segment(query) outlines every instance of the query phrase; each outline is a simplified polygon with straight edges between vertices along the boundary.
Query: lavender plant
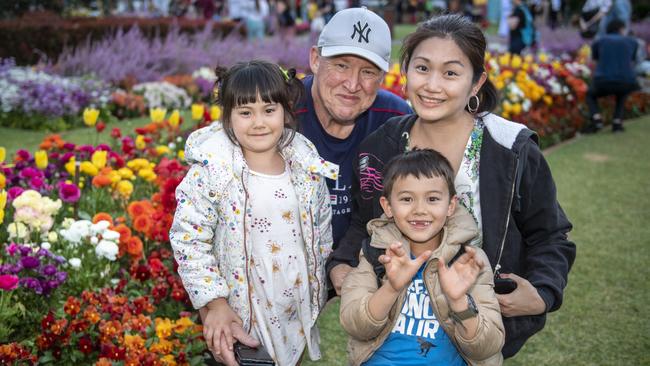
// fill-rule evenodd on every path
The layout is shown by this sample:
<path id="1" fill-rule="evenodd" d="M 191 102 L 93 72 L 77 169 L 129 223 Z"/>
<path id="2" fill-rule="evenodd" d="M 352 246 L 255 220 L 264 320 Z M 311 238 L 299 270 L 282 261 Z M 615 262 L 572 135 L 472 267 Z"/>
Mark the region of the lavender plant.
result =
<path id="1" fill-rule="evenodd" d="M 290 40 L 283 40 L 278 37 L 268 38 L 261 42 L 248 42 L 240 37 L 237 32 L 232 32 L 230 36 L 223 38 L 213 33 L 211 28 L 207 27 L 194 34 L 182 33 L 178 26 L 173 26 L 164 38 L 148 39 L 136 26 L 127 31 L 120 30 L 98 42 L 91 43 L 89 39 L 82 45 L 74 49 L 68 48 L 63 51 L 56 64 L 50 66 L 54 72 L 67 76 L 78 76 L 92 74 L 101 79 L 115 83 L 128 78 L 135 78 L 137 82 L 158 81 L 167 75 L 189 74 L 204 66 L 212 68 L 218 65 L 229 66 L 238 61 L 256 58 L 266 59 L 283 65 L 301 70 L 308 70 L 308 49 L 315 41 L 308 37 L 297 37 Z"/>

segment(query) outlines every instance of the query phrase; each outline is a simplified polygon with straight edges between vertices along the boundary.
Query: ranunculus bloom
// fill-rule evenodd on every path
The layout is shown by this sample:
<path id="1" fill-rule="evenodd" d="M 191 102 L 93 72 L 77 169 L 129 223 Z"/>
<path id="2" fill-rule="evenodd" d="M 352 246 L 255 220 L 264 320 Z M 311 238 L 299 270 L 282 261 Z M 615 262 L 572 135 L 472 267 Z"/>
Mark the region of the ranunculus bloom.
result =
<path id="1" fill-rule="evenodd" d="M 7 291 L 13 290 L 17 287 L 19 279 L 17 276 L 13 275 L 0 275 L 0 289 Z"/>
<path id="2" fill-rule="evenodd" d="M 111 130 L 111 137 L 116 139 L 121 137 L 121 130 L 119 128 L 115 127 Z"/>
<path id="3" fill-rule="evenodd" d="M 31 256 L 27 256 L 22 258 L 21 257 L 21 262 L 22 266 L 26 269 L 32 269 L 38 267 L 40 264 L 40 260 L 37 258 Z"/>
<path id="4" fill-rule="evenodd" d="M 74 203 L 78 201 L 81 193 L 79 189 L 75 184 L 71 184 L 63 182 L 59 185 L 58 191 L 60 199 L 67 203 Z"/>
<path id="5" fill-rule="evenodd" d="M 16 197 L 20 196 L 24 191 L 24 189 L 20 187 L 16 186 L 7 190 L 8 198 L 9 201 L 13 201 Z"/>

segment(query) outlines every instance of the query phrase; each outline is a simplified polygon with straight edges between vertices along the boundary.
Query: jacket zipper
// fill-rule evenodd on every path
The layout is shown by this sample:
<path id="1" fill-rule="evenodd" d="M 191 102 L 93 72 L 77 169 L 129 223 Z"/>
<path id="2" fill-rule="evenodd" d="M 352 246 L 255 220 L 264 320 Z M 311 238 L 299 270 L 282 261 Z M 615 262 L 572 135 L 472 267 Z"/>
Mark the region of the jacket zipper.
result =
<path id="1" fill-rule="evenodd" d="M 318 277 L 317 264 L 316 248 L 314 246 L 315 230 L 312 207 L 310 205 L 309 211 L 310 215 L 310 219 L 312 231 L 311 236 L 311 242 L 312 252 L 314 267 L 314 271 L 315 271 L 314 275 L 316 279 L 317 288 L 316 297 L 316 305 L 319 306 L 320 302 L 320 295 L 321 291 L 320 286 L 320 282 Z"/>
<path id="2" fill-rule="evenodd" d="M 515 186 L 516 186 L 518 170 L 519 166 L 519 157 L 517 156 L 515 160 L 515 166 L 511 191 L 508 207 L 503 237 L 501 243 L 500 249 L 496 264 L 494 269 L 494 273 L 496 276 L 499 272 L 501 267 L 500 262 L 502 255 L 507 235 L 507 229 L 509 225 L 511 209 L 512 204 L 514 196 Z"/>
<path id="3" fill-rule="evenodd" d="M 246 279 L 248 299 L 249 311 L 249 321 L 248 323 L 249 327 L 248 331 L 250 332 L 252 329 L 253 314 L 252 307 L 252 293 L 251 295 L 252 288 L 250 285 L 249 277 L 250 277 L 249 259 L 246 235 L 247 237 L 246 224 L 247 208 L 249 195 L 244 178 L 244 169 L 242 166 L 242 171 L 241 175 L 242 185 L 245 194 L 243 212 L 243 243 L 244 247 L 245 259 Z"/>

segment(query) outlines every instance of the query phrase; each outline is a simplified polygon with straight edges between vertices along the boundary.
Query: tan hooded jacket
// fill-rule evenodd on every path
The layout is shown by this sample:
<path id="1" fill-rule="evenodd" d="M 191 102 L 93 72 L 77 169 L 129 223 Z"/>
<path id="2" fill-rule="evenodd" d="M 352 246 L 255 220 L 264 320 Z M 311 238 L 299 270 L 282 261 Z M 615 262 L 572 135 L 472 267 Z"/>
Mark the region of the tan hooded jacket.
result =
<path id="1" fill-rule="evenodd" d="M 487 256 L 481 249 L 477 248 L 477 255 L 482 259 L 484 264 L 475 284 L 469 291 L 477 306 L 479 323 L 477 333 L 473 339 L 465 339 L 455 330 L 460 326 L 449 317 L 449 309 L 447 300 L 440 287 L 437 271 L 437 260 L 448 262 L 460 249 L 461 244 L 467 243 L 478 234 L 478 229 L 472 217 L 465 208 L 459 205 L 445 225 L 441 245 L 433 252 L 424 269 L 423 278 L 431 300 L 432 307 L 440 324 L 468 365 L 501 365 L 503 361 L 501 352 L 505 337 L 499 305 L 493 289 L 493 276 Z M 362 251 L 359 265 L 348 274 L 342 286 L 340 313 L 340 323 L 349 335 L 348 352 L 350 365 L 358 365 L 367 360 L 383 344 L 398 320 L 400 310 L 405 298 L 407 287 L 402 291 L 386 319 L 378 320 L 371 317 L 368 307 L 368 301 L 377 288 L 377 280 L 371 264 L 364 257 Z M 369 221 L 367 228 L 371 238 L 371 247 L 386 248 L 394 242 L 408 243 L 392 220 L 383 217 Z M 409 246 L 405 245 L 407 254 L 410 250 Z"/>

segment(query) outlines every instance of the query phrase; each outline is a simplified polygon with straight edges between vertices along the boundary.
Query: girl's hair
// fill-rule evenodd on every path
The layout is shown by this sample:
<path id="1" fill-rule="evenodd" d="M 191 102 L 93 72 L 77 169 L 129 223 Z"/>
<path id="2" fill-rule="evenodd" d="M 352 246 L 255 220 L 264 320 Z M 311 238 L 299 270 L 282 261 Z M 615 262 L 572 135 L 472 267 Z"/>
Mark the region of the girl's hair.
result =
<path id="1" fill-rule="evenodd" d="M 398 179 L 412 176 L 418 179 L 439 177 L 443 179 L 448 188 L 450 198 L 456 195 L 456 191 L 454 183 L 455 175 L 450 163 L 442 154 L 432 149 L 419 149 L 415 148 L 407 152 L 394 156 L 386 165 L 383 170 L 383 183 L 384 185 L 382 195 L 389 200 L 395 183 Z"/>
<path id="2" fill-rule="evenodd" d="M 228 69 L 218 66 L 215 71 L 217 78 L 214 89 L 215 93 L 214 97 L 215 103 L 221 106 L 223 110 L 222 124 L 227 135 L 233 143 L 238 144 L 232 127 L 231 114 L 233 109 L 240 105 L 257 102 L 258 96 L 264 103 L 278 103 L 284 108 L 285 122 L 285 129 L 277 147 L 282 148 L 288 145 L 295 135 L 295 117 L 293 109 L 300 99 L 304 88 L 302 82 L 296 78 L 295 69 L 283 70 L 276 64 L 261 60 L 253 60 L 248 62 L 240 62 Z"/>
<path id="3" fill-rule="evenodd" d="M 472 66 L 473 72 L 472 83 L 476 83 L 485 69 L 485 61 L 486 41 L 482 31 L 470 20 L 462 15 L 454 14 L 435 16 L 419 25 L 416 31 L 406 37 L 401 48 L 400 64 L 403 70 L 407 70 L 414 51 L 421 42 L 433 37 L 452 39 L 461 50 L 468 58 Z M 476 113 L 491 112 L 498 104 L 498 95 L 496 89 L 488 77 L 477 94 L 480 104 Z"/>

